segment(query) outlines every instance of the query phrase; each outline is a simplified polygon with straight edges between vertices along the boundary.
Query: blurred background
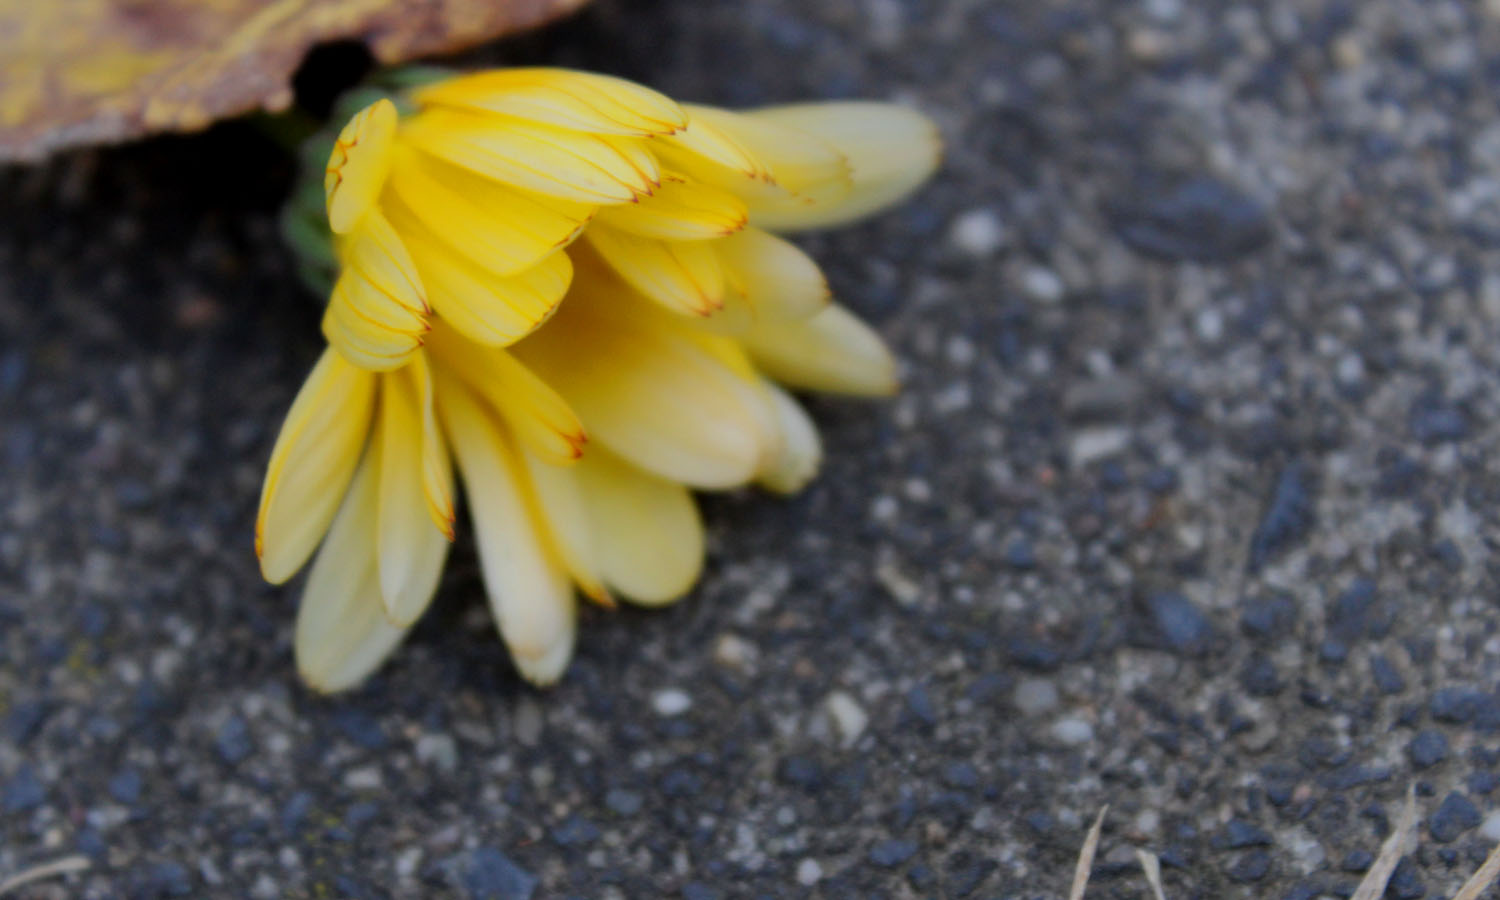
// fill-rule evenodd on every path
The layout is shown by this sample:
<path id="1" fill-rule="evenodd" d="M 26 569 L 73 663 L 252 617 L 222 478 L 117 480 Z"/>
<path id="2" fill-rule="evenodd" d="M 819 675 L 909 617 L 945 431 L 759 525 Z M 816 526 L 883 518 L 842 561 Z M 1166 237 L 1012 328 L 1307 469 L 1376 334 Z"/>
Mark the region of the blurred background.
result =
<path id="1" fill-rule="evenodd" d="M 710 569 L 692 598 L 664 612 L 586 610 L 576 662 L 558 688 L 541 693 L 517 679 L 490 627 L 471 547 L 460 545 L 431 614 L 367 688 L 332 700 L 312 696 L 296 681 L 289 640 L 297 592 L 263 585 L 251 546 L 254 509 L 275 429 L 321 345 L 318 299 L 303 292 L 275 219 L 296 172 L 293 157 L 246 121 L 0 170 L 0 877 L 77 853 L 88 870 L 20 888 L 20 897 L 969 897 L 1062 898 L 1088 822 L 1111 805 L 1088 897 L 1146 898 L 1134 849 L 1160 856 L 1168 898 L 1347 896 L 1370 864 L 1412 782 L 1425 817 L 1386 897 L 1449 897 L 1500 836 L 1500 617 L 1495 563 L 1500 326 L 1500 7 L 1466 0 L 1277 0 L 1219 3 L 1083 0 L 597 0 L 575 18 L 465 54 L 463 64 L 560 64 L 624 75 L 679 98 L 735 106 L 817 98 L 893 98 L 933 115 L 949 143 L 944 171 L 912 202 L 867 224 L 805 239 L 842 301 L 879 326 L 903 363 L 904 392 L 891 403 L 811 402 L 828 448 L 823 476 L 792 501 L 749 493 L 709 498 Z M 357 44 L 318 48 L 296 78 L 299 106 L 318 115 L 371 65 Z"/>

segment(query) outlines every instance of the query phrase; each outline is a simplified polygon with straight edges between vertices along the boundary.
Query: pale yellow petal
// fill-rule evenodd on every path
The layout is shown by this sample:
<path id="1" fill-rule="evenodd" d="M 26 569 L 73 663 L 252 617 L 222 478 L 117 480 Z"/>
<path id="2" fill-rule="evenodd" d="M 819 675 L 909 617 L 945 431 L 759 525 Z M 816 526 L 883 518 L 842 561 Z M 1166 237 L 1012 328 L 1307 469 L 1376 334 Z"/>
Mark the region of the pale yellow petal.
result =
<path id="1" fill-rule="evenodd" d="M 528 191 L 589 204 L 626 203 L 653 192 L 661 175 L 644 139 L 583 133 L 518 119 L 511 120 L 444 108 L 432 108 L 411 117 L 403 126 L 402 139 L 423 151 L 481 175 Z"/>
<path id="2" fill-rule="evenodd" d="M 408 151 L 396 154 L 384 203 L 396 228 L 414 242 L 426 236 L 502 277 L 522 273 L 575 239 L 597 209 L 593 204 L 539 195 L 467 171 L 424 154 Z"/>
<path id="3" fill-rule="evenodd" d="M 762 383 L 777 416 L 781 438 L 781 451 L 769 460 L 759 473 L 758 483 L 769 490 L 787 495 L 801 490 L 816 474 L 821 462 L 822 453 L 820 437 L 815 425 L 800 404 L 788 394 L 770 383 Z"/>
<path id="4" fill-rule="evenodd" d="M 933 122 L 916 111 L 891 104 L 868 102 L 842 102 L 806 104 L 762 109 L 746 114 L 746 119 L 807 134 L 837 148 L 848 161 L 852 178 L 852 189 L 840 194 L 816 197 L 812 204 L 766 198 L 750 203 L 752 223 L 776 230 L 820 228 L 847 223 L 899 202 L 928 180 L 941 160 L 942 140 Z"/>
<path id="5" fill-rule="evenodd" d="M 520 443 L 530 451 L 553 465 L 567 465 L 582 455 L 587 438 L 580 419 L 558 393 L 511 354 L 503 350 L 481 346 L 441 326 L 433 334 L 432 351 L 439 366 L 459 379 L 498 416 L 503 420 Z"/>
<path id="6" fill-rule="evenodd" d="M 636 315 L 622 284 L 611 293 L 605 284 L 602 297 L 588 294 L 601 289 L 598 278 L 589 279 L 584 292 L 573 292 L 549 325 L 511 350 L 558 392 L 579 415 L 592 440 L 599 440 L 640 467 L 697 487 L 722 488 L 746 483 L 754 476 L 764 456 L 767 437 L 762 431 L 758 411 L 745 398 L 743 381 L 714 356 L 670 328 L 653 327 L 649 318 Z"/>
<path id="7" fill-rule="evenodd" d="M 309 686 L 321 692 L 332 693 L 354 687 L 378 667 L 400 642 L 407 631 L 387 622 L 381 600 L 376 561 L 376 517 L 379 500 L 378 448 L 372 446 L 354 479 L 309 575 L 298 611 L 294 639 L 294 649 L 298 671 Z"/>
<path id="8" fill-rule="evenodd" d="M 686 133 L 656 140 L 663 165 L 692 179 L 729 190 L 745 201 L 752 225 L 758 223 L 758 209 L 794 208 L 838 202 L 851 190 L 853 182 L 849 164 L 840 150 L 817 136 L 745 114 L 707 107 L 687 106 L 692 120 Z M 745 167 L 705 153 L 736 147 L 756 163 L 753 169 Z M 723 139 L 718 141 L 699 141 L 704 147 L 689 147 L 690 138 L 700 128 Z"/>
<path id="9" fill-rule="evenodd" d="M 445 387 L 438 395 L 439 410 L 459 465 L 475 529 L 482 572 L 494 619 L 519 671 L 531 681 L 546 685 L 560 677 L 572 655 L 576 629 L 576 603 L 566 571 L 554 557 L 541 532 L 532 499 L 526 495 L 526 479 L 500 425 L 463 389 L 449 390 Z"/>
<path id="10" fill-rule="evenodd" d="M 379 194 L 390 165 L 390 152 L 398 120 L 397 110 L 390 100 L 382 98 L 354 115 L 342 130 L 337 138 L 325 172 L 324 184 L 330 228 L 337 234 L 350 230 L 372 205 Z"/>
<path id="11" fill-rule="evenodd" d="M 597 222 L 641 237 L 672 241 L 692 241 L 726 237 L 743 229 L 749 219 L 745 203 L 728 191 L 669 172 L 664 172 L 661 185 L 652 195 L 634 204 L 624 204 L 600 208 Z"/>
<path id="12" fill-rule="evenodd" d="M 471 340 L 490 346 L 503 347 L 521 339 L 544 323 L 562 302 L 572 278 L 572 264 L 566 253 L 556 252 L 517 274 L 502 277 L 424 236 L 409 240 L 409 246 L 429 289 L 429 297 L 439 317 Z"/>
<path id="13" fill-rule="evenodd" d="M 265 579 L 278 584 L 290 578 L 307 561 L 335 515 L 363 450 L 371 423 L 376 384 L 375 376 L 356 367 L 330 348 L 326 350 L 301 388 L 288 413 L 271 454 L 256 522 L 256 549 Z"/>
<path id="14" fill-rule="evenodd" d="M 759 229 L 751 228 L 714 244 L 730 287 L 730 298 L 745 301 L 752 319 L 770 321 L 808 318 L 828 306 L 831 296 L 827 282 L 817 264 L 805 253 L 789 242 Z"/>
<path id="15" fill-rule="evenodd" d="M 768 376 L 791 387 L 825 392 L 864 395 L 883 395 L 893 393 L 897 387 L 894 360 L 877 333 L 843 307 L 832 305 L 808 319 L 761 323 L 741 338 L 756 365 Z"/>
<path id="16" fill-rule="evenodd" d="M 660 605 L 672 602 L 690 590 L 701 572 L 704 556 L 704 532 L 691 492 L 680 484 L 654 476 L 604 452 L 590 452 L 576 468 L 584 503 L 593 527 L 601 575 L 606 585 L 631 601 L 645 605 Z"/>
<path id="17" fill-rule="evenodd" d="M 412 98 L 420 105 L 447 105 L 487 111 L 576 130 L 625 135 L 670 134 L 686 126 L 687 116 L 679 106 L 665 96 L 625 80 L 609 76 L 559 69 L 537 68 L 517 68 L 485 71 L 441 81 L 415 91 Z"/>
<path id="18" fill-rule="evenodd" d="M 523 455 L 537 501 L 537 506 L 553 546 L 579 589 L 591 599 L 605 606 L 613 606 L 614 602 L 603 583 L 596 537 L 578 478 L 572 466 L 560 466 L 544 460 L 529 451 Z"/>
<path id="19" fill-rule="evenodd" d="M 722 307 L 725 287 L 722 268 L 712 246 L 700 241 L 687 242 L 654 240 L 596 224 L 586 232 L 585 241 L 628 283 L 642 294 L 674 312 L 694 316 L 709 316 Z"/>
<path id="20" fill-rule="evenodd" d="M 354 270 L 366 284 L 419 318 L 430 312 L 420 276 L 404 243 L 386 218 L 375 208 L 362 217 L 343 243 L 340 253 L 346 265 Z"/>
<path id="21" fill-rule="evenodd" d="M 446 451 L 431 408 L 432 392 L 424 356 L 418 353 L 409 366 L 382 376 L 379 423 L 375 435 L 380 447 L 379 501 L 377 529 L 379 578 L 384 610 L 393 625 L 408 626 L 417 620 L 433 597 L 452 536 L 453 512 Z"/>

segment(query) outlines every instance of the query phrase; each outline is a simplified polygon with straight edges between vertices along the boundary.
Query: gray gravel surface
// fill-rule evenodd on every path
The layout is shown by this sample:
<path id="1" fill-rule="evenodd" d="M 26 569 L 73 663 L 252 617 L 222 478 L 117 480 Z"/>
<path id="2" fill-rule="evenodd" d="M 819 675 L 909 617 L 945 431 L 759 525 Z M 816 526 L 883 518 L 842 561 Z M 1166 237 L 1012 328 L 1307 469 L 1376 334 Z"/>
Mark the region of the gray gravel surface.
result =
<path id="1" fill-rule="evenodd" d="M 78 852 L 92 868 L 23 889 L 20 897 L 684 897 L 1062 897 L 1088 821 L 1111 804 L 1089 897 L 1145 898 L 1132 849 L 1160 854 L 1169 898 L 1348 896 L 1415 781 L 1425 821 L 1387 897 L 1449 897 L 1500 834 L 1500 641 L 1495 562 L 1500 434 L 1500 4 L 1478 0 L 1270 0 L 1264 3 L 1076 0 L 604 0 L 577 21 L 484 54 L 617 71 L 684 97 L 731 104 L 852 95 L 913 101 L 938 119 L 951 147 L 942 176 L 918 200 L 874 223 L 807 240 L 844 300 L 877 323 L 903 359 L 905 390 L 893 403 L 814 402 L 830 456 L 820 481 L 791 502 L 748 493 L 706 500 L 711 560 L 701 588 L 674 610 L 587 614 L 577 661 L 560 687 L 540 693 L 516 679 L 486 619 L 472 550 L 460 547 L 433 612 L 368 688 L 337 699 L 314 698 L 296 682 L 289 647 L 296 592 L 261 585 L 250 542 L 260 476 L 279 420 L 318 349 L 316 305 L 300 292 L 273 218 L 290 176 L 287 160 L 246 126 L 74 156 L 0 180 L 0 876 Z"/>

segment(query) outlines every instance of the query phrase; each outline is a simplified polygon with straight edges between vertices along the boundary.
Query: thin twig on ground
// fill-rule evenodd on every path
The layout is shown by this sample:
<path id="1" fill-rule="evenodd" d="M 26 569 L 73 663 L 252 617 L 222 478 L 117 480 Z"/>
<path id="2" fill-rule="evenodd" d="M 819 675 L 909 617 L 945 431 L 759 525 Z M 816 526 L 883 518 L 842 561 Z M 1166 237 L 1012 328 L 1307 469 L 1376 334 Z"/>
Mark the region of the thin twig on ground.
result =
<path id="1" fill-rule="evenodd" d="M 1135 852 L 1144 874 L 1153 892 L 1155 900 L 1166 900 L 1162 887 L 1159 857 L 1138 848 Z"/>
<path id="2" fill-rule="evenodd" d="M 1404 854 L 1408 838 L 1414 831 L 1417 815 L 1414 784 L 1408 788 L 1405 804 L 1397 824 L 1382 846 L 1379 856 L 1349 900 L 1377 900 L 1384 895 L 1388 883 L 1397 865 Z"/>
<path id="3" fill-rule="evenodd" d="M 1492 850 L 1480 868 L 1463 886 L 1452 900 L 1478 900 L 1480 894 L 1500 876 L 1500 843 Z"/>
<path id="4" fill-rule="evenodd" d="M 72 855 L 37 865 L 17 873 L 0 882 L 0 898 L 30 883 L 47 878 L 87 870 L 92 864 L 88 857 L 81 855 Z"/>
<path id="5" fill-rule="evenodd" d="M 1101 833 L 1103 823 L 1109 808 L 1107 805 L 1101 809 L 1086 838 L 1076 865 L 1073 882 L 1069 894 L 1069 900 L 1082 900 L 1088 882 Z"/>

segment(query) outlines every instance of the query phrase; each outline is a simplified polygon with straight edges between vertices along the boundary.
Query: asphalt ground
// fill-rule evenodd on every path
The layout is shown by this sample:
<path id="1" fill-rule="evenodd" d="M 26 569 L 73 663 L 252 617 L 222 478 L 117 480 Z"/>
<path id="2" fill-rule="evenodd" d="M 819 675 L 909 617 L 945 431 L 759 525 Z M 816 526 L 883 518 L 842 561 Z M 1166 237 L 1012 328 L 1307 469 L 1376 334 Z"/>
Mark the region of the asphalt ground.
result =
<path id="1" fill-rule="evenodd" d="M 516 678 L 488 621 L 471 546 L 459 545 L 432 613 L 364 690 L 327 700 L 297 683 L 289 643 L 297 592 L 262 585 L 251 545 L 260 477 L 281 417 L 320 347 L 317 301 L 301 291 L 274 220 L 293 173 L 289 157 L 245 123 L 0 173 L 0 877 L 72 856 L 83 871 L 20 888 L 20 897 L 1061 898 L 1092 817 L 1110 805 L 1088 898 L 1146 898 L 1134 849 L 1160 856 L 1169 899 L 1348 897 L 1415 783 L 1423 821 L 1387 897 L 1448 898 L 1500 836 L 1500 643 L 1496 564 L 1500 374 L 1500 7 L 1452 0 L 1185 2 L 601 0 L 579 19 L 474 57 L 577 66 L 631 76 L 682 98 L 734 105 L 817 98 L 894 98 L 930 112 L 949 142 L 943 172 L 915 201 L 869 224 L 805 239 L 843 301 L 876 323 L 902 360 L 904 390 L 893 402 L 812 401 L 829 457 L 819 481 L 792 501 L 749 492 L 705 499 L 711 561 L 699 590 L 670 611 L 587 612 L 573 669 L 557 688 L 539 692 Z"/>

